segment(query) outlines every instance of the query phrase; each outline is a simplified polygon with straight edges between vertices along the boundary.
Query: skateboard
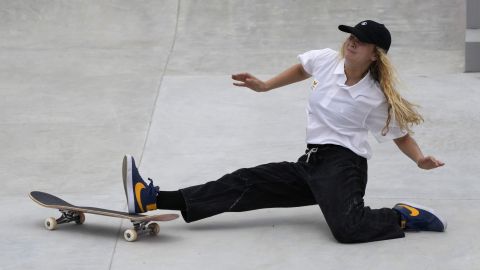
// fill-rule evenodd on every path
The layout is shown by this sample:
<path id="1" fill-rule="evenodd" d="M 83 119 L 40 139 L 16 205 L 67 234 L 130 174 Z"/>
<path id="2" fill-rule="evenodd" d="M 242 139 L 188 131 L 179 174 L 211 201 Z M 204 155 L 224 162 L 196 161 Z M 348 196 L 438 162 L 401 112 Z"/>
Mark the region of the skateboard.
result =
<path id="1" fill-rule="evenodd" d="M 133 228 L 126 229 L 124 232 L 124 237 L 126 241 L 132 242 L 137 240 L 139 233 L 149 232 L 152 235 L 157 235 L 160 231 L 160 226 L 153 221 L 172 221 L 180 216 L 176 214 L 146 215 L 138 214 L 134 214 L 106 209 L 91 207 L 75 206 L 53 195 L 44 192 L 36 191 L 29 192 L 29 197 L 35 202 L 44 207 L 58 209 L 62 215 L 57 219 L 50 217 L 45 220 L 44 225 L 48 230 L 52 230 L 56 229 L 58 224 L 73 222 L 77 224 L 83 224 L 85 221 L 85 217 L 84 213 L 114 217 L 131 220 Z"/>

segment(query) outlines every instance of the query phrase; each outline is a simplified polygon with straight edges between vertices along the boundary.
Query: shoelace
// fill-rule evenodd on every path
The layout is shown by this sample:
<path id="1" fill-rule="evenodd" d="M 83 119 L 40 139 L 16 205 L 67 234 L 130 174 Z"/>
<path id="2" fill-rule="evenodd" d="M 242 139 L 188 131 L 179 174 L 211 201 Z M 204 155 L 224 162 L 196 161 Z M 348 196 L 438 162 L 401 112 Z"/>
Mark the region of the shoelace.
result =
<path id="1" fill-rule="evenodd" d="M 150 189 L 153 189 L 157 194 L 159 191 L 159 186 L 153 186 L 153 180 L 150 178 L 147 179 L 150 181 L 150 184 L 148 185 Z"/>

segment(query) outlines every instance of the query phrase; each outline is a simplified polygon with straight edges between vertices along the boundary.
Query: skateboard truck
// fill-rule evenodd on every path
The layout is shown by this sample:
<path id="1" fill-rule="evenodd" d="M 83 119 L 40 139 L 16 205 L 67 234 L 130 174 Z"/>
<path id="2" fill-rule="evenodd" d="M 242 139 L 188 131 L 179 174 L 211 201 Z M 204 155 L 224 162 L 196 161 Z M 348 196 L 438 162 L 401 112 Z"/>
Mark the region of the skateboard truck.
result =
<path id="1" fill-rule="evenodd" d="M 160 226 L 156 223 L 149 221 L 131 221 L 133 225 L 133 229 L 128 229 L 124 231 L 124 239 L 130 242 L 135 241 L 138 237 L 138 233 L 144 233 L 148 231 L 151 235 L 158 235 L 160 231 Z"/>
<path id="2" fill-rule="evenodd" d="M 85 220 L 85 215 L 81 212 L 66 210 L 59 210 L 62 214 L 62 216 L 57 219 L 50 217 L 46 219 L 44 224 L 47 229 L 52 230 L 56 229 L 58 224 L 62 224 L 71 222 L 73 221 L 78 224 L 83 224 Z"/>

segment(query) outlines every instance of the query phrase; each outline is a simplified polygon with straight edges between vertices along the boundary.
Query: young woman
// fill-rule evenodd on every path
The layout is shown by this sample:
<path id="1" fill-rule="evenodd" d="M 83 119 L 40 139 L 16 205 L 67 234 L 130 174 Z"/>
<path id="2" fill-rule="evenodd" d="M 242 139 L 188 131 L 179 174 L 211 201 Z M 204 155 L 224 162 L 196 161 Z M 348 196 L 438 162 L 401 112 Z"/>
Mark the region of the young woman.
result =
<path id="1" fill-rule="evenodd" d="M 390 33 L 384 25 L 367 19 L 353 27 L 340 25 L 339 30 L 350 34 L 339 53 L 331 49 L 315 50 L 299 55 L 300 64 L 294 65 L 280 74 L 265 82 L 247 73 L 232 75 L 236 86 L 249 88 L 260 93 L 313 77 L 307 111 L 308 122 L 306 139 L 307 147 L 305 153 L 295 162 L 270 163 L 251 168 L 243 168 L 226 175 L 215 181 L 174 191 L 159 191 L 151 179 L 149 185 L 141 178 L 132 156 L 125 156 L 123 163 L 123 177 L 129 212 L 139 213 L 157 209 L 179 210 L 187 223 L 225 212 L 239 212 L 265 208 L 319 205 L 335 239 L 343 243 L 368 242 L 403 237 L 405 230 L 445 231 L 447 225 L 445 220 L 426 207 L 409 203 L 399 203 L 392 208 L 372 209 L 365 206 L 363 199 L 367 182 L 367 161 L 372 155 L 367 138 L 369 130 L 379 142 L 393 140 L 400 150 L 415 162 L 419 168 L 429 170 L 445 164 L 431 156 L 424 156 L 415 141 L 410 135 L 412 125 L 421 123 L 423 119 L 409 102 L 401 97 L 395 87 L 395 75 L 387 55 L 391 42 Z"/>

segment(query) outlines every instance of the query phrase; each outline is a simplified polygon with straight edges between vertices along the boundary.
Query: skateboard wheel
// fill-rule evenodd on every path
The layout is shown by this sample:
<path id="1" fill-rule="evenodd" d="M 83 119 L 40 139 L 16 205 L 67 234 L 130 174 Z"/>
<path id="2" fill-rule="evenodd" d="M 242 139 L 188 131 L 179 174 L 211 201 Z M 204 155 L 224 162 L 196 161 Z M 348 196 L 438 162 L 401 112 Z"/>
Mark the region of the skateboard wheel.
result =
<path id="1" fill-rule="evenodd" d="M 148 225 L 148 229 L 149 229 L 151 235 L 158 235 L 160 231 L 160 227 L 159 224 L 155 223 L 152 223 Z"/>
<path id="2" fill-rule="evenodd" d="M 50 217 L 45 220 L 44 224 L 46 228 L 46 229 L 51 230 L 53 230 L 57 228 L 57 222 L 55 218 L 51 217 Z"/>
<path id="3" fill-rule="evenodd" d="M 85 221 L 85 217 L 84 213 L 80 212 L 78 214 L 78 218 L 75 222 L 80 225 L 84 223 Z"/>
<path id="4" fill-rule="evenodd" d="M 130 241 L 128 242 L 132 242 L 136 240 L 137 240 L 138 235 L 136 231 L 132 229 L 127 229 L 126 231 L 125 229 L 124 236 L 125 240 Z"/>

